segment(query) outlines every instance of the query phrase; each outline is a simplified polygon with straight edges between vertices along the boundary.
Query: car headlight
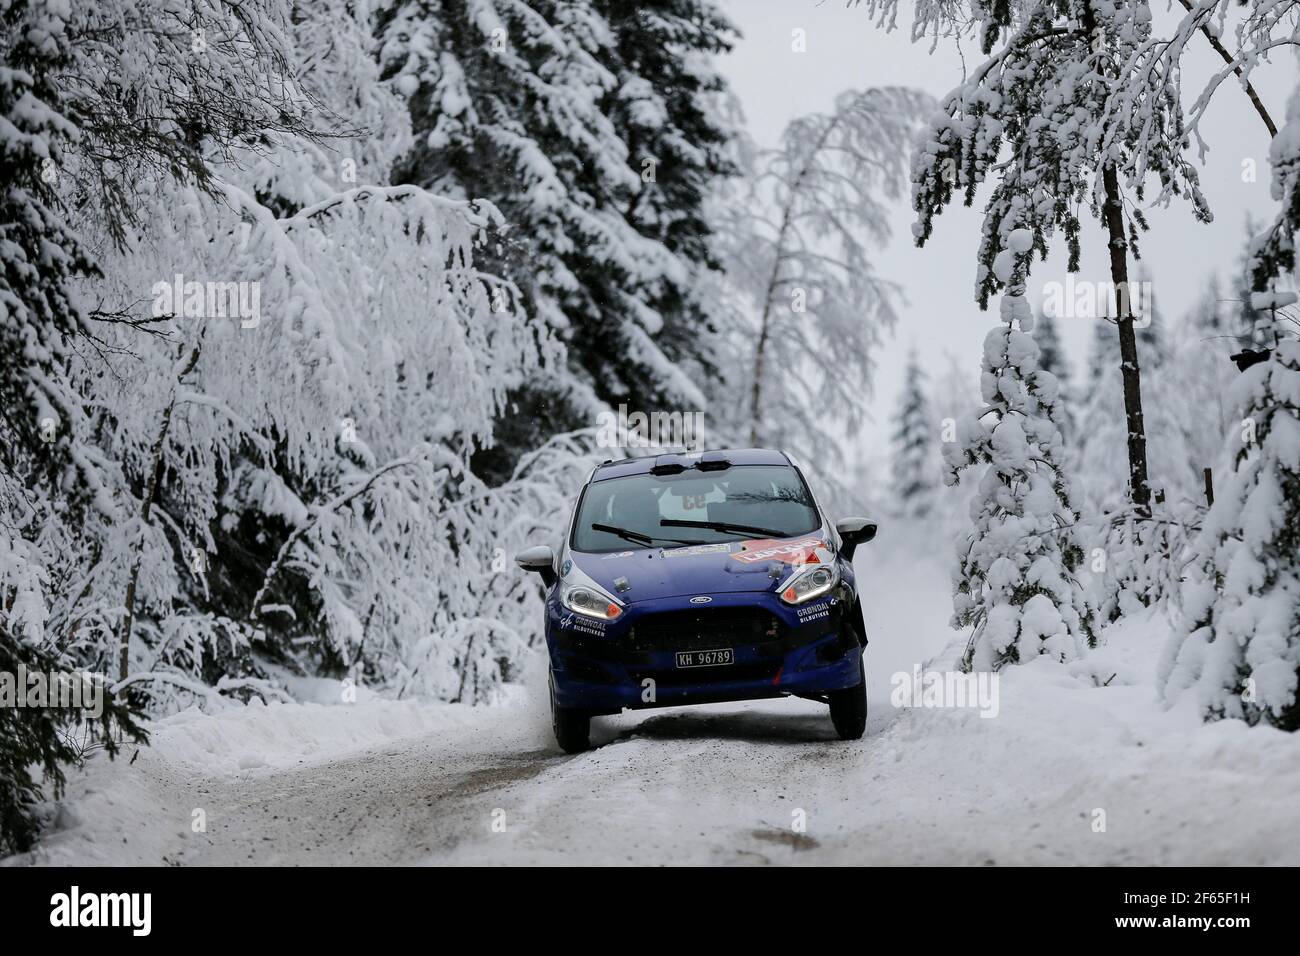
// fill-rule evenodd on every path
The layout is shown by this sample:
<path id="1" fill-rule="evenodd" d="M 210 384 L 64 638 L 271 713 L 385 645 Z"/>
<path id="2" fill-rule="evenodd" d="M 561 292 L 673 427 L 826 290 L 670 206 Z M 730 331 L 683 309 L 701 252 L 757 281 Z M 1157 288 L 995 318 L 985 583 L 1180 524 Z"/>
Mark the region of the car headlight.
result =
<path id="1" fill-rule="evenodd" d="M 611 620 L 620 616 L 623 608 L 607 595 L 591 587 L 579 585 L 565 589 L 561 595 L 561 603 L 568 609 L 581 615 L 604 620 Z"/>
<path id="2" fill-rule="evenodd" d="M 781 599 L 788 604 L 797 604 L 828 593 L 838 583 L 838 574 L 833 565 L 807 566 L 794 575 L 780 592 Z"/>

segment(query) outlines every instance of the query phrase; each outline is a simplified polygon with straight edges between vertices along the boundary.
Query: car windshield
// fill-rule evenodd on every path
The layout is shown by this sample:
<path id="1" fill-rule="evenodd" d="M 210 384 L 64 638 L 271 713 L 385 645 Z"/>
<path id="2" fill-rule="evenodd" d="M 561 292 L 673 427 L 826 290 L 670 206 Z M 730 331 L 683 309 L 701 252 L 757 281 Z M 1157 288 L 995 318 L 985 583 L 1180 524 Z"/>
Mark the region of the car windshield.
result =
<path id="1" fill-rule="evenodd" d="M 610 552 L 637 548 L 717 543 L 762 537 L 791 537 L 811 533 L 820 527 L 820 518 L 806 484 L 794 468 L 783 465 L 739 465 L 717 472 L 701 472 L 693 468 L 674 475 L 645 474 L 595 481 L 586 488 L 580 503 L 571 543 L 572 549 L 585 552 Z"/>

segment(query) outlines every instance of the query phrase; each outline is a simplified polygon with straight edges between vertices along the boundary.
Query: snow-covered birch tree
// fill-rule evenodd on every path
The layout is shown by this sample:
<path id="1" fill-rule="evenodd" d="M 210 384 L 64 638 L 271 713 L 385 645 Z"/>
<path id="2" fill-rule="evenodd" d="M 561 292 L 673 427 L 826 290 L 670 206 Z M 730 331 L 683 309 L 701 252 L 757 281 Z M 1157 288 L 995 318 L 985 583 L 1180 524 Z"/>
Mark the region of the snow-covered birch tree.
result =
<path id="1" fill-rule="evenodd" d="M 873 373 L 876 346 L 896 320 L 900 290 L 871 266 L 872 247 L 889 239 L 887 202 L 902 192 L 909 157 L 907 147 L 929 102 L 923 94 L 900 87 L 841 93 L 830 113 L 801 116 L 786 128 L 777 149 L 758 155 L 752 190 L 730 222 L 729 282 L 749 303 L 753 313 L 740 366 L 728 379 L 743 402 L 736 419 L 751 444 L 781 447 L 826 461 L 838 451 L 841 432 L 859 422 Z"/>

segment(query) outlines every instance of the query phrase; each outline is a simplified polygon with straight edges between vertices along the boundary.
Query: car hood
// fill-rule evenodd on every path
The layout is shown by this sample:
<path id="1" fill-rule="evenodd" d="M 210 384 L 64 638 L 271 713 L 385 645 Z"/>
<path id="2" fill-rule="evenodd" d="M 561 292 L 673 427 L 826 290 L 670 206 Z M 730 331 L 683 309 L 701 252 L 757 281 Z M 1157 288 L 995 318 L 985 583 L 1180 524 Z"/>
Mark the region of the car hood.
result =
<path id="1" fill-rule="evenodd" d="M 833 562 L 834 550 L 823 532 L 814 532 L 807 535 L 780 539 L 765 538 L 695 546 L 639 549 L 613 553 L 570 552 L 561 568 L 561 577 L 568 579 L 585 576 L 626 603 L 688 595 L 704 595 L 737 592 L 773 591 L 797 565 Z"/>

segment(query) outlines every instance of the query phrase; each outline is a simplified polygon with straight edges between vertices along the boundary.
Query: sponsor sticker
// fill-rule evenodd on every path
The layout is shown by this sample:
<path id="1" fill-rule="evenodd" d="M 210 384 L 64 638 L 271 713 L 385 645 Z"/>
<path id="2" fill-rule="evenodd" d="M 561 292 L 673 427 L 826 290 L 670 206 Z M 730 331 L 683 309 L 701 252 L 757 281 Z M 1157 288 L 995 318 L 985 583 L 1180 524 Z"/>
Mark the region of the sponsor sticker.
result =
<path id="1" fill-rule="evenodd" d="M 663 557 L 680 557 L 697 555 L 729 552 L 732 544 L 725 542 L 715 544 L 690 546 L 672 549 L 664 549 L 662 553 Z"/>
<path id="2" fill-rule="evenodd" d="M 562 617 L 560 623 L 561 629 L 571 630 L 596 636 L 604 636 L 606 631 L 606 621 L 600 619 L 583 617 L 572 613 L 565 613 Z"/>
<path id="3" fill-rule="evenodd" d="M 742 542 L 740 551 L 731 555 L 733 559 L 748 564 L 777 560 L 787 564 L 796 565 L 821 563 L 829 559 L 830 553 L 822 539 L 818 537 L 808 537 L 789 541 L 782 541 L 775 539 L 759 539 Z"/>
<path id="4" fill-rule="evenodd" d="M 821 619 L 829 618 L 832 601 L 823 601 L 806 607 L 798 607 L 797 612 L 800 625 L 806 624 Z"/>

